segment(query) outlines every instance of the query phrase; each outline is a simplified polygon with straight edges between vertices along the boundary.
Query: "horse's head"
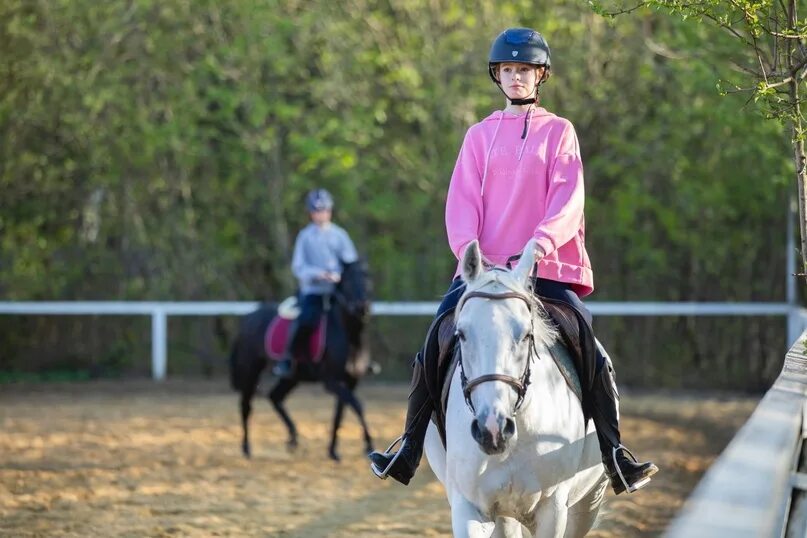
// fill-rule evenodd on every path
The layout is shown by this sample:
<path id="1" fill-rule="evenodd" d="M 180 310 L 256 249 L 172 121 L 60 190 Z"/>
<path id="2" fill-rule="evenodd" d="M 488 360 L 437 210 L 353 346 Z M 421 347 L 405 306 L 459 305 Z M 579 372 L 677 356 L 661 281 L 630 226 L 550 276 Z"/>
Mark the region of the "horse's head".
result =
<path id="1" fill-rule="evenodd" d="M 351 263 L 344 263 L 341 279 L 336 289 L 337 298 L 342 304 L 348 315 L 358 319 L 364 319 L 369 313 L 370 299 L 369 301 L 370 287 L 370 280 L 367 265 L 364 260 L 360 259 Z"/>
<path id="2" fill-rule="evenodd" d="M 461 348 L 460 372 L 465 399 L 474 416 L 471 428 L 472 435 L 486 454 L 500 454 L 506 449 L 509 441 L 516 433 L 515 416 L 527 396 L 532 363 L 536 358 L 536 346 L 549 344 L 555 337 L 554 331 L 543 318 L 530 288 L 530 272 L 534 263 L 535 241 L 528 242 L 516 267 L 511 271 L 498 268 L 484 272 L 478 243 L 474 241 L 466 249 L 462 263 L 462 277 L 468 285 L 456 309 L 457 334 Z"/>

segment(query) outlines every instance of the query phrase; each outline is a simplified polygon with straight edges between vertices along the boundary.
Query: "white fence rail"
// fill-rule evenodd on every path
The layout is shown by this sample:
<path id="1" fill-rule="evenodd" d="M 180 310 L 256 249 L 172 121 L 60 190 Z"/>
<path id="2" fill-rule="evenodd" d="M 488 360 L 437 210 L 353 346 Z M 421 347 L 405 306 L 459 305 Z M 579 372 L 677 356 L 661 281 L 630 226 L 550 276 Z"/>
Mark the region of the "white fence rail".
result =
<path id="1" fill-rule="evenodd" d="M 807 401 L 807 355 L 804 344 L 805 332 L 787 354 L 782 372 L 750 418 L 704 477 L 666 533 L 665 538 L 760 538 L 805 537 L 807 529 L 807 476 L 804 472 L 803 440 L 805 436 L 805 417 L 804 408 Z"/>
<path id="2" fill-rule="evenodd" d="M 167 316 L 192 316 L 243 315 L 256 309 L 260 303 L 254 302 L 162 302 L 68 301 L 64 302 L 0 302 L 0 314 L 19 315 L 149 315 L 152 321 L 152 377 L 157 381 L 166 377 L 167 355 Z M 786 303 L 706 303 L 684 302 L 590 302 L 586 304 L 594 315 L 625 316 L 786 316 L 788 320 L 788 346 L 807 326 L 807 310 L 798 308 Z M 375 302 L 372 306 L 372 314 L 380 316 L 432 316 L 437 308 L 438 302 Z"/>

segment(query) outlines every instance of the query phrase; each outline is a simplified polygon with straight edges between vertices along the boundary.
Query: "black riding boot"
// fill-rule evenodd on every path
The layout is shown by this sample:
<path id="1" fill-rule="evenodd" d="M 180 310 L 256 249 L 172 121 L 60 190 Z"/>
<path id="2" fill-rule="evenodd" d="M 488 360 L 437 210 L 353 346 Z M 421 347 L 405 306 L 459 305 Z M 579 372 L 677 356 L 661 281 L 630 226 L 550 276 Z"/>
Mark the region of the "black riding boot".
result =
<path id="1" fill-rule="evenodd" d="M 385 479 L 389 476 L 407 486 L 419 464 L 422 454 L 425 435 L 432 414 L 432 406 L 425 380 L 421 359 L 422 355 L 418 353 L 415 363 L 408 405 L 404 434 L 382 453 L 375 451 L 369 455 L 371 462 L 371 469 L 376 476 Z M 400 442 L 400 447 L 396 453 L 390 451 Z"/>
<path id="2" fill-rule="evenodd" d="M 283 378 L 291 377 L 293 371 L 292 366 L 292 358 L 287 354 L 283 359 L 279 360 L 275 365 L 272 370 L 272 372 L 275 376 Z"/>
<path id="3" fill-rule="evenodd" d="M 619 494 L 626 491 L 631 493 L 641 488 L 650 481 L 650 477 L 658 471 L 658 467 L 651 462 L 639 463 L 628 449 L 621 444 L 620 438 L 618 412 L 616 402 L 618 397 L 611 376 L 610 365 L 607 361 L 602 367 L 600 373 L 596 375 L 591 395 L 591 410 L 601 449 L 603 463 L 615 494 Z"/>

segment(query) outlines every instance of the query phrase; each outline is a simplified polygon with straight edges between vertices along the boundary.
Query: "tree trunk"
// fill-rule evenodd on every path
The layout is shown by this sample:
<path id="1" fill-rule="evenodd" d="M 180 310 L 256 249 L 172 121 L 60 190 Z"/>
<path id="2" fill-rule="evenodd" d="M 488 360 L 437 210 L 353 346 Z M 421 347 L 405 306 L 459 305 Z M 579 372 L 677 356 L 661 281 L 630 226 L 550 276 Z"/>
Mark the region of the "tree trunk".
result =
<path id="1" fill-rule="evenodd" d="M 283 193 L 287 184 L 283 160 L 283 153 L 282 149 L 285 141 L 285 134 L 284 129 L 280 128 L 269 158 L 267 184 L 270 208 L 268 219 L 269 232 L 275 264 L 273 278 L 280 283 L 281 290 L 274 290 L 275 299 L 279 297 L 278 291 L 282 294 L 291 292 L 295 286 L 289 269 L 291 257 L 288 227 L 286 221 L 283 204 Z"/>
<path id="2" fill-rule="evenodd" d="M 800 235 L 800 246 L 802 263 L 798 273 L 807 273 L 807 224 L 805 220 L 807 213 L 807 202 L 805 198 L 805 181 L 807 174 L 805 170 L 805 152 L 803 136 L 803 129 L 799 98 L 799 71 L 794 54 L 795 48 L 793 44 L 788 43 L 787 56 L 788 66 L 791 76 L 791 80 L 789 84 L 789 97 L 793 112 L 791 122 L 792 140 L 796 170 L 798 193 L 799 221 Z M 788 28 L 793 31 L 797 31 L 796 0 L 791 0 L 788 4 Z"/>
<path id="3" fill-rule="evenodd" d="M 806 208 L 807 205 L 805 197 L 805 181 L 807 178 L 807 174 L 805 170 L 805 152 L 804 141 L 800 138 L 802 129 L 800 116 L 799 105 L 796 103 L 796 118 L 792 121 L 792 126 L 794 154 L 794 161 L 796 166 L 796 170 L 798 190 L 799 226 L 800 230 L 800 247 L 802 263 L 799 272 L 802 274 L 807 273 L 807 223 L 805 222 Z M 791 89 L 791 97 L 798 100 L 798 91 Z M 794 86 L 798 83 L 791 83 Z"/>

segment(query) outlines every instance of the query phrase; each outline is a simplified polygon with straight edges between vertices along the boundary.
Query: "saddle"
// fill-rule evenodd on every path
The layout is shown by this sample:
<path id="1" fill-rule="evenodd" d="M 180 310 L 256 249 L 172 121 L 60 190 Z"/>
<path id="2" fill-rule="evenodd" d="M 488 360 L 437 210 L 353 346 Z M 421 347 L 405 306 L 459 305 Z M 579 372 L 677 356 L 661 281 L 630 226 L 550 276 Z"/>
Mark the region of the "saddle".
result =
<path id="1" fill-rule="evenodd" d="M 589 393 L 592 389 L 597 368 L 596 346 L 592 330 L 583 315 L 571 305 L 563 302 L 543 297 L 539 297 L 546 312 L 558 331 L 560 338 L 549 351 L 554 361 L 570 388 L 581 401 L 585 421 L 591 418 Z M 458 363 L 461 351 L 455 335 L 454 309 L 451 309 L 435 319 L 429 329 L 424 347 L 423 368 L 426 383 L 433 406 L 432 419 L 438 429 L 444 446 L 446 442 L 446 411 L 451 382 Z"/>
<path id="2" fill-rule="evenodd" d="M 278 361 L 284 359 L 288 348 L 288 341 L 291 336 L 293 327 L 299 314 L 296 298 L 291 297 L 283 301 L 278 309 L 278 313 L 270 322 L 264 335 L 264 346 L 266 354 L 271 360 Z M 320 363 L 324 352 L 327 333 L 327 316 L 322 316 L 316 330 L 312 333 L 309 343 L 309 354 L 312 363 Z"/>

